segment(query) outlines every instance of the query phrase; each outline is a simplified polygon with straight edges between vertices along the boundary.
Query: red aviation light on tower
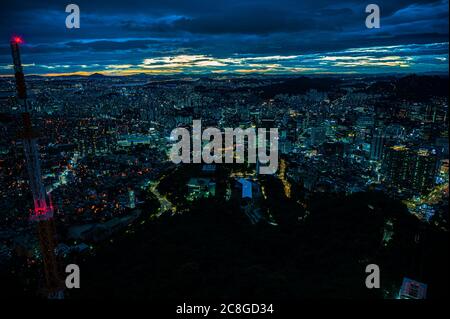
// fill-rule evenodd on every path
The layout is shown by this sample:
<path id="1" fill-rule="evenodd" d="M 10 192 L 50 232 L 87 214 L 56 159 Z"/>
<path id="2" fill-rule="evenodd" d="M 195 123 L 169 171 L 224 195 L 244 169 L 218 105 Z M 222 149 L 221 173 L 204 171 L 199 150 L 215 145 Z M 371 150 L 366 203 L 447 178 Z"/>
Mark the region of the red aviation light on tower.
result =
<path id="1" fill-rule="evenodd" d="M 32 221 L 39 221 L 48 220 L 52 218 L 53 218 L 54 212 L 54 208 L 52 204 L 48 204 L 42 201 L 36 200 L 35 199 L 34 204 L 35 206 L 29 218 Z"/>
<path id="2" fill-rule="evenodd" d="M 14 43 L 19 44 L 23 44 L 24 42 L 23 38 L 19 36 L 13 36 L 11 40 Z"/>

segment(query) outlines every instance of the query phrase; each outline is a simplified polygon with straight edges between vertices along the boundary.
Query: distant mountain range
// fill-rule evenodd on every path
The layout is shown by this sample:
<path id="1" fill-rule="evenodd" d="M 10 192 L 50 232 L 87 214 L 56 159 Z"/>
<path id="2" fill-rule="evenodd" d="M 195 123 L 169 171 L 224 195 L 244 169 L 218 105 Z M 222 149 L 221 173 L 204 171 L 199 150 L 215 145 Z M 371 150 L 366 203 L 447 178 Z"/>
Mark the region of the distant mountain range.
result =
<path id="1" fill-rule="evenodd" d="M 262 80 L 274 79 L 273 83 L 258 86 L 261 95 L 268 99 L 280 94 L 303 94 L 311 89 L 324 92 L 334 92 L 339 93 L 346 82 L 350 81 L 353 87 L 359 87 L 359 91 L 371 94 L 387 94 L 399 99 L 408 99 L 412 101 L 419 101 L 428 99 L 434 96 L 444 97 L 449 95 L 449 79 L 448 74 L 413 74 L 409 75 L 387 74 L 375 75 L 371 74 L 345 75 L 323 75 L 301 76 L 279 75 L 263 75 L 259 74 L 251 75 L 188 75 L 184 74 L 170 75 L 153 75 L 141 73 L 124 76 L 116 76 L 94 73 L 90 75 L 73 75 L 53 77 L 47 77 L 36 75 L 28 75 L 26 79 L 53 79 L 57 80 L 74 79 L 100 80 L 109 78 L 137 80 L 148 80 L 149 87 L 162 82 L 166 84 L 174 84 L 197 81 L 203 79 L 216 80 L 220 81 L 225 79 L 240 82 L 241 86 L 231 90 L 236 91 L 246 91 Z M 373 83 L 367 87 L 363 84 L 363 79 L 369 79 Z M 254 85 L 249 86 L 243 85 L 242 80 Z M 202 92 L 203 85 L 199 85 L 195 88 Z M 230 90 L 219 85 L 217 90 Z"/>
<path id="2" fill-rule="evenodd" d="M 397 78 L 389 81 L 377 81 L 366 89 L 366 93 L 371 93 L 390 94 L 398 98 L 401 98 L 413 100 L 423 100 L 435 96 L 443 97 L 449 95 L 449 80 L 448 76 L 444 77 L 440 76 L 417 75 L 413 74 L 401 78 Z"/>

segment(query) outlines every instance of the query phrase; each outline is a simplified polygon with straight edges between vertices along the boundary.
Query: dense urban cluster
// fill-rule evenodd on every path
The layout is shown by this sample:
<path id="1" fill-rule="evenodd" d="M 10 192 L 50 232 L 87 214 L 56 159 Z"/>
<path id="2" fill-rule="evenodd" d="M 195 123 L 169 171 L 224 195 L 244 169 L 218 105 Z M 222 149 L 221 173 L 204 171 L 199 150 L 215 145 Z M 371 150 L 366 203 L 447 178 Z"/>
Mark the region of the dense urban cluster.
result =
<path id="1" fill-rule="evenodd" d="M 56 212 L 59 255 L 95 254 L 97 242 L 113 241 L 117 232 L 133 232 L 133 225 L 167 214 L 184 214 L 197 200 L 220 197 L 225 201 L 236 201 L 244 219 L 251 224 L 266 223 L 276 228 L 282 221 L 262 202 L 271 196 L 268 178 L 257 174 L 257 164 L 230 165 L 212 164 L 208 165 L 172 164 L 168 155 L 174 141 L 169 138 L 172 130 L 177 127 L 191 128 L 193 120 L 201 119 L 203 127 L 232 128 L 279 128 L 279 167 L 273 178 L 278 184 L 284 198 L 291 199 L 306 212 L 297 218 L 299 223 L 309 218 L 308 199 L 320 193 L 349 195 L 369 191 L 382 192 L 405 205 L 410 213 L 421 221 L 448 232 L 448 167 L 449 163 L 447 78 L 428 76 L 385 77 L 367 76 L 316 77 L 312 78 L 278 76 L 152 77 L 143 75 L 112 77 L 95 74 L 87 77 L 27 77 L 28 90 L 33 107 L 33 123 L 38 134 L 43 178 Z M 24 257 L 30 265 L 39 261 L 38 241 L 28 217 L 32 202 L 20 136 L 20 111 L 14 97 L 14 78 L 0 78 L 0 186 L 0 264 L 7 265 Z M 384 241 L 389 242 L 391 221 L 386 222 Z"/>

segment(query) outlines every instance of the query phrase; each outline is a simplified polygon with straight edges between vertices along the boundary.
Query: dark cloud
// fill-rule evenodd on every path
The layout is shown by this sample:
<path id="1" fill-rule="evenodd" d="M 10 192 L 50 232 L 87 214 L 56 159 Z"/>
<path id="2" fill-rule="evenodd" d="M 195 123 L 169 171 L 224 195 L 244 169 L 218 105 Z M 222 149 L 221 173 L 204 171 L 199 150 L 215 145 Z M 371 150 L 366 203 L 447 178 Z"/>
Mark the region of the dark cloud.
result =
<path id="1" fill-rule="evenodd" d="M 86 42 L 77 41 L 69 42 L 65 44 L 69 49 L 82 50 L 104 51 L 123 50 L 146 49 L 151 45 L 158 45 L 161 41 L 151 40 L 141 40 L 119 41 L 120 42 L 114 41 L 109 41 L 103 40 L 105 41 L 95 41 L 86 43 Z"/>
<path id="2" fill-rule="evenodd" d="M 322 0 L 301 1 L 297 0 L 190 0 L 129 0 L 125 1 L 87 0 L 76 1 L 81 10 L 81 28 L 76 30 L 66 30 L 64 22 L 67 14 L 63 11 L 68 2 L 51 0 L 23 0 L 19 3 L 10 1 L 4 3 L 0 12 L 0 39 L 5 39 L 0 44 L 0 65 L 10 61 L 8 41 L 11 34 L 19 34 L 25 37 L 28 54 L 36 60 L 49 60 L 68 61 L 75 58 L 84 59 L 86 63 L 104 58 L 120 60 L 125 51 L 128 57 L 137 59 L 165 54 L 185 53 L 190 54 L 212 54 L 216 56 L 228 56 L 234 54 L 301 54 L 359 47 L 421 43 L 448 42 L 448 0 L 378 0 L 382 15 L 381 30 L 368 30 L 365 26 L 365 6 L 371 2 L 358 0 L 346 0 L 342 1 Z"/>

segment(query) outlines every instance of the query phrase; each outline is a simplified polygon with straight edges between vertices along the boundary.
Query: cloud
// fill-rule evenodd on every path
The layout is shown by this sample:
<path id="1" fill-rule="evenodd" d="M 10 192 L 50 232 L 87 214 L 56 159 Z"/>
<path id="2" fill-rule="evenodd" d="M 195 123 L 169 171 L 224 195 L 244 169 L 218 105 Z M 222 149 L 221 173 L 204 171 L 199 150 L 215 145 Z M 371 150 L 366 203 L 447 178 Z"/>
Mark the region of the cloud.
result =
<path id="1" fill-rule="evenodd" d="M 187 74 L 240 73 L 261 73 L 284 74 L 359 73 L 406 72 L 418 72 L 433 71 L 448 72 L 448 43 L 444 43 L 381 46 L 362 48 L 351 48 L 343 50 L 295 55 L 277 55 L 267 56 L 234 54 L 228 57 L 210 55 L 188 54 L 170 55 L 138 59 L 133 63 L 117 63 L 117 59 L 108 63 L 80 64 L 73 63 L 69 64 L 30 64 L 25 67 L 27 73 L 47 74 L 50 69 L 53 75 L 58 72 L 64 73 L 87 74 L 97 72 L 114 75 L 124 75 L 140 73 L 159 74 L 177 74 L 182 72 Z M 0 65 L 0 72 L 9 72 L 10 65 Z"/>
<path id="2" fill-rule="evenodd" d="M 414 58 L 415 68 L 434 66 L 433 61 L 440 62 L 441 54 L 448 54 L 448 47 L 438 53 L 427 45 L 435 43 L 448 43 L 448 0 L 378 0 L 381 10 L 381 29 L 369 29 L 365 27 L 365 2 L 357 0 L 332 1 L 328 0 L 299 1 L 295 0 L 215 0 L 161 0 L 93 1 L 81 0 L 77 2 L 81 10 L 81 28 L 76 30 L 66 30 L 64 22 L 67 15 L 64 10 L 66 2 L 45 0 L 38 1 L 24 0 L 20 4 L 20 10 L 11 2 L 3 3 L 0 15 L 0 38 L 6 39 L 0 45 L 0 65 L 9 65 L 11 60 L 8 39 L 14 33 L 23 35 L 26 41 L 22 51 L 24 61 L 36 64 L 35 71 L 39 71 L 38 65 L 70 65 L 70 69 L 78 67 L 86 70 L 96 63 L 105 68 L 109 65 L 133 65 L 131 69 L 140 67 L 149 71 L 174 68 L 193 71 L 206 70 L 217 72 L 224 68 L 253 63 L 261 69 L 279 72 L 288 69 L 323 71 L 319 66 L 290 65 L 310 54 L 324 54 L 328 52 L 342 52 L 351 48 L 356 48 L 345 55 L 358 55 L 358 50 L 381 47 L 391 56 L 415 55 L 419 50 L 421 55 L 429 54 L 432 59 Z M 365 70 L 372 72 L 373 67 L 389 68 L 390 66 L 360 58 L 349 64 L 344 61 L 335 61 L 335 68 L 353 68 L 354 64 L 363 63 Z M 144 59 L 183 56 L 203 56 L 188 67 L 184 61 L 162 61 L 158 64 L 144 64 Z M 396 67 L 407 62 L 387 61 Z M 412 70 L 412 62 L 408 61 L 408 67 Z M 303 65 L 310 62 L 302 60 Z M 385 53 L 371 52 L 376 55 Z"/>

